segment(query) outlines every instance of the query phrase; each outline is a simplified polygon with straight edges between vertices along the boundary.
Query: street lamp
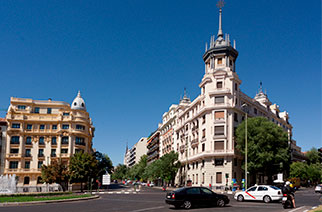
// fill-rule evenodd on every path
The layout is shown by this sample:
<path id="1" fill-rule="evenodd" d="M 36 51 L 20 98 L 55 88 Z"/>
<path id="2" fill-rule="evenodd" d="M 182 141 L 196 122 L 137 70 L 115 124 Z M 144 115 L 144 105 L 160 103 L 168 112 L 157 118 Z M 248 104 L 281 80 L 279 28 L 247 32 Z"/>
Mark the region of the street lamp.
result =
<path id="1" fill-rule="evenodd" d="M 245 113 L 245 190 L 247 190 L 247 181 L 248 183 L 247 178 L 247 154 L 248 150 L 247 143 L 247 118 L 248 112 L 247 114 L 248 110 L 247 112 L 248 108 L 248 106 L 246 103 L 244 104 L 240 107 L 244 109 L 243 110 Z"/>

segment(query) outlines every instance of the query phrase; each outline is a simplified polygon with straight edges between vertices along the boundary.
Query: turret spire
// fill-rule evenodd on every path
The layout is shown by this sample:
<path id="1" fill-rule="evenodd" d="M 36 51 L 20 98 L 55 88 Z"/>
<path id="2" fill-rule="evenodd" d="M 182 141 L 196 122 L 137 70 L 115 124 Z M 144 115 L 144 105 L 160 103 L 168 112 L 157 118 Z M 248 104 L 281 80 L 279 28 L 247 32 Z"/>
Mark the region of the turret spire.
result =
<path id="1" fill-rule="evenodd" d="M 223 0 L 219 0 L 217 4 L 217 6 L 219 9 L 219 27 L 217 37 L 218 37 L 217 40 L 219 37 L 223 38 L 222 25 L 222 7 L 224 6 L 225 2 Z"/>

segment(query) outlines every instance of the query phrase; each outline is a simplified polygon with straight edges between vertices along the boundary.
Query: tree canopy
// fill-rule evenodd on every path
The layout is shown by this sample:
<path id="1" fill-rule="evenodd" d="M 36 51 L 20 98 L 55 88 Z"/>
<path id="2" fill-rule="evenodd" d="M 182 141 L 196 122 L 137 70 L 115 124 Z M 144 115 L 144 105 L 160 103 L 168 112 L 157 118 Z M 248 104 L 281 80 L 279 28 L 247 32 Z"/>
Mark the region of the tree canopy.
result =
<path id="1" fill-rule="evenodd" d="M 61 162 L 61 160 L 52 160 L 50 165 L 46 166 L 47 165 L 43 165 L 41 170 L 42 176 L 42 181 L 48 183 L 56 183 L 62 186 L 62 187 L 64 191 L 67 189 L 66 186 L 67 182 L 68 184 L 69 174 L 68 168 L 67 164 Z"/>
<path id="2" fill-rule="evenodd" d="M 288 165 L 290 157 L 288 143 L 288 136 L 286 132 L 279 126 L 263 117 L 255 117 L 247 119 L 247 129 L 248 151 L 248 169 L 249 173 L 254 174 L 261 172 L 267 176 L 271 176 L 277 173 L 283 169 L 288 169 Z M 238 127 L 236 131 L 237 145 L 237 149 L 243 154 L 245 154 L 245 121 L 243 121 Z M 279 165 L 282 164 L 282 167 Z"/>

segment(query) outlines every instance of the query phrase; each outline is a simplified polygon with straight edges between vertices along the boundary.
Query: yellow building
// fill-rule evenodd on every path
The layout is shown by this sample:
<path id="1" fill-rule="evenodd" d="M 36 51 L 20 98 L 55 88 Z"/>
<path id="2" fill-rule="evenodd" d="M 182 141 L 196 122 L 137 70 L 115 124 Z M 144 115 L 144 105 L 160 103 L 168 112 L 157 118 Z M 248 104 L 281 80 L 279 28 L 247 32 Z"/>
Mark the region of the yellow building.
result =
<path id="1" fill-rule="evenodd" d="M 47 100 L 36 100 L 21 98 L 17 98 L 11 97 L 11 101 L 6 118 L 8 123 L 6 145 L 5 165 L 4 174 L 15 174 L 19 177 L 18 186 L 36 186 L 40 184 L 41 174 L 41 166 L 50 164 L 50 161 L 54 159 L 60 159 L 67 164 L 70 157 L 75 153 L 79 151 L 92 152 L 92 139 L 94 136 L 94 128 L 90 117 L 86 109 L 85 103 L 79 91 L 77 97 L 73 101 L 71 107 L 67 102 Z"/>

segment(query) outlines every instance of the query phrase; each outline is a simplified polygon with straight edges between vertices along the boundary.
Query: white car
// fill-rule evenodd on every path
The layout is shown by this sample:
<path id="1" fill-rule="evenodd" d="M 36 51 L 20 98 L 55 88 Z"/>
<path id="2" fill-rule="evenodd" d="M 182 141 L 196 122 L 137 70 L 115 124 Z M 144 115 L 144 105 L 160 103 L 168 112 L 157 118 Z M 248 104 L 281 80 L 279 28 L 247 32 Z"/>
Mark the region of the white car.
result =
<path id="1" fill-rule="evenodd" d="M 315 188 L 315 192 L 318 193 L 322 193 L 322 184 L 318 184 Z"/>
<path id="2" fill-rule="evenodd" d="M 248 190 L 235 193 L 234 198 L 234 199 L 238 201 L 251 200 L 263 201 L 266 203 L 268 203 L 272 201 L 278 201 L 282 199 L 283 195 L 281 189 L 280 189 L 277 187 L 269 185 L 257 185 L 249 188 Z"/>

